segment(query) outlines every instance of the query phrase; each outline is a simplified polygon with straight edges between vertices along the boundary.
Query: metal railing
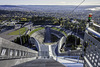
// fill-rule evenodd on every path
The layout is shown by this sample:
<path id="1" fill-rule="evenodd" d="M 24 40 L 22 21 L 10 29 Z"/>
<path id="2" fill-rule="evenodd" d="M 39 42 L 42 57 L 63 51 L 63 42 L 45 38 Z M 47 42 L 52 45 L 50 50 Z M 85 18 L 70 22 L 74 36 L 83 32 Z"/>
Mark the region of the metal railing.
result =
<path id="1" fill-rule="evenodd" d="M 88 34 L 88 30 L 85 34 L 84 40 L 84 44 L 83 45 L 88 47 L 84 47 L 85 51 L 84 56 L 84 67 L 100 67 L 100 42 L 96 39 L 90 35 Z"/>

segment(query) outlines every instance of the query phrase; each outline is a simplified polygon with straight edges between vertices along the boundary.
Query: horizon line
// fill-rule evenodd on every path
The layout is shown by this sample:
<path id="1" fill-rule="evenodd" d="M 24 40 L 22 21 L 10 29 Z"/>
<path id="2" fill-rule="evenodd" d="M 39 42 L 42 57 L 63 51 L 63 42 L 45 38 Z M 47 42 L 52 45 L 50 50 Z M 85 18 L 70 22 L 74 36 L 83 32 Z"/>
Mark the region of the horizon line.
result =
<path id="1" fill-rule="evenodd" d="M 100 5 L 79 5 L 82 6 L 100 6 Z M 54 5 L 55 6 L 69 6 L 67 5 Z M 70 6 L 76 6 L 78 5 L 68 5 Z M 40 4 L 41 5 L 47 6 L 45 5 L 47 4 Z M 26 6 L 27 5 L 29 4 L 22 4 Z M 47 5 L 48 6 L 54 6 L 52 5 Z M 21 6 L 19 5 L 14 5 L 17 6 Z M 12 3 L 11 5 L 13 5 Z M 1 3 L 1 5 L 2 5 L 2 4 Z M 38 5 L 39 5 L 39 4 L 38 4 Z"/>

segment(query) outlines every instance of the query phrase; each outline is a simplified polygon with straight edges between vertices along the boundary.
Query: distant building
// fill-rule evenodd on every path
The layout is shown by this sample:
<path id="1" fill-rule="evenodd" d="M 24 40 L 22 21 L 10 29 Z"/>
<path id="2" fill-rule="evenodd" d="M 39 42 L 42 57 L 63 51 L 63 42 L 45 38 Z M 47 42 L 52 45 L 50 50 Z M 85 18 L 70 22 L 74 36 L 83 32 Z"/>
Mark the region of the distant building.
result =
<path id="1" fill-rule="evenodd" d="M 10 26 L 14 26 L 16 25 L 14 24 L 18 22 L 13 22 L 14 21 L 10 22 Z"/>
<path id="2" fill-rule="evenodd" d="M 71 23 L 75 23 L 78 24 L 79 22 L 75 20 L 72 20 Z"/>
<path id="3" fill-rule="evenodd" d="M 15 28 L 18 29 L 16 28 L 21 28 L 21 24 L 15 24 Z"/>

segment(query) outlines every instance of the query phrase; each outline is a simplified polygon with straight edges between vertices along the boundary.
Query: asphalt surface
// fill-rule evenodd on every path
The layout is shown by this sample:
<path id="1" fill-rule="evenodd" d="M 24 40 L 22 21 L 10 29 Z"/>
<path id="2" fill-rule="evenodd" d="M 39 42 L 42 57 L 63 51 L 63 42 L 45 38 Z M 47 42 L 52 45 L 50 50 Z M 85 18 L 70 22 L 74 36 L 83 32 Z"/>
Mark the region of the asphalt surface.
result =
<path id="1" fill-rule="evenodd" d="M 15 31 L 17 29 L 11 29 L 13 30 L 9 30 L 5 32 L 1 33 L 0 32 L 0 37 L 1 37 L 8 40 L 12 41 L 13 40 L 17 37 L 19 37 L 19 35 L 14 36 L 16 35 L 8 35 L 9 33 Z"/>
<path id="2" fill-rule="evenodd" d="M 39 54 L 40 58 L 49 58 L 49 47 L 50 46 L 41 44 L 39 45 L 40 47 Z"/>
<path id="3" fill-rule="evenodd" d="M 4 38 L 3 38 L 11 41 L 17 38 L 17 37 L 21 37 L 19 35 L 8 35 L 10 33 L 14 31 L 18 30 L 18 29 L 11 29 L 11 30 L 7 30 L 5 32 L 0 33 L 0 37 Z M 32 27 L 32 24 L 28 24 L 24 26 L 28 29 L 30 28 L 30 29 L 34 29 L 34 27 Z M 28 32 L 27 30 L 26 32 Z M 21 29 L 19 28 L 19 29 Z M 30 27 L 31 26 L 31 27 Z"/>
<path id="4" fill-rule="evenodd" d="M 67 67 L 65 66 L 64 65 L 60 63 L 55 60 L 51 59 L 38 59 L 34 60 L 24 63 L 14 66 L 11 67 Z"/>
<path id="5" fill-rule="evenodd" d="M 50 29 L 51 28 L 47 27 L 45 29 L 45 35 L 44 42 L 46 43 L 50 43 L 51 41 L 51 34 Z"/>

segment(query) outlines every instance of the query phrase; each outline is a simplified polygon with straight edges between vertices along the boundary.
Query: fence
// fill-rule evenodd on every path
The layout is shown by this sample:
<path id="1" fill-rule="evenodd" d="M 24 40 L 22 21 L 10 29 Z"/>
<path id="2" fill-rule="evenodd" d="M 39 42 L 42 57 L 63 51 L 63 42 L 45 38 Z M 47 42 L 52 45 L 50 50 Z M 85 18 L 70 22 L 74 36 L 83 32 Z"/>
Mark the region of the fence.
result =
<path id="1" fill-rule="evenodd" d="M 83 54 L 85 54 L 84 59 L 84 67 L 100 67 L 100 42 L 96 39 L 90 35 L 89 36 L 88 31 L 86 31 L 84 39 L 84 46 L 88 46 L 83 49 L 85 49 L 85 53 Z"/>

